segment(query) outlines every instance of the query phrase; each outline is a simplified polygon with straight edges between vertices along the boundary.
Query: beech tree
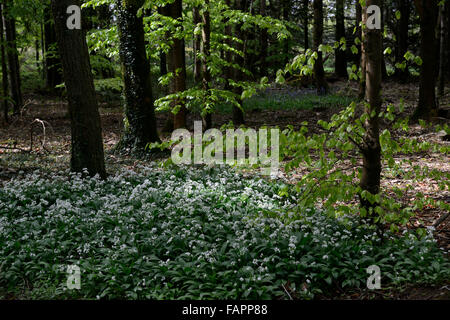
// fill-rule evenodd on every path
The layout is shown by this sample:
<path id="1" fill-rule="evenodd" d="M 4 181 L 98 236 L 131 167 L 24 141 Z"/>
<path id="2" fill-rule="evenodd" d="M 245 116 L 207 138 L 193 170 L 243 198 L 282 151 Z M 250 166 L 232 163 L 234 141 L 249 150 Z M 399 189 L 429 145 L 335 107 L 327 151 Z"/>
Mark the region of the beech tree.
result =
<path id="1" fill-rule="evenodd" d="M 119 49 L 123 73 L 125 105 L 125 131 L 120 144 L 121 147 L 130 147 L 134 149 L 144 149 L 148 143 L 159 142 L 154 109 L 152 93 L 149 61 L 146 54 L 144 34 L 143 18 L 138 16 L 138 11 L 144 3 L 144 0 L 132 1 L 116 0 L 120 45 Z"/>
<path id="2" fill-rule="evenodd" d="M 66 11 L 69 6 L 74 5 L 81 6 L 80 0 L 52 0 L 51 4 L 56 31 L 56 36 L 62 63 L 64 80 L 67 91 L 69 113 L 71 124 L 71 170 L 75 172 L 82 172 L 85 167 L 90 175 L 99 175 L 104 179 L 106 176 L 102 138 L 102 132 L 98 107 L 91 69 L 88 50 L 86 42 L 86 31 L 77 29 L 69 30 L 66 25 L 67 15 Z"/>
<path id="3" fill-rule="evenodd" d="M 381 110 L 381 75 L 382 54 L 381 49 L 382 43 L 381 30 L 374 28 L 375 29 L 364 28 L 364 47 L 365 49 L 363 53 L 366 73 L 362 75 L 365 76 L 365 111 L 367 118 L 365 125 L 366 132 L 363 140 L 363 144 L 360 148 L 363 156 L 363 162 L 360 186 L 363 191 L 367 191 L 374 195 L 379 193 L 380 187 L 381 165 L 381 149 L 379 135 L 379 114 Z M 380 6 L 381 0 L 366 0 L 366 5 L 363 9 L 364 19 L 362 20 L 367 21 L 367 7 L 374 5 Z M 367 208 L 374 205 L 368 201 L 362 195 L 361 200 L 362 206 Z"/>
<path id="4" fill-rule="evenodd" d="M 420 73 L 419 100 L 418 104 L 413 115 L 413 119 L 421 119 L 428 120 L 432 117 L 437 115 L 437 106 L 435 93 L 435 89 L 437 77 L 437 62 L 436 55 L 437 51 L 436 30 L 438 11 L 438 0 L 414 0 L 416 8 L 420 18 L 420 54 L 422 61 Z"/>
<path id="5" fill-rule="evenodd" d="M 15 114 L 19 114 L 21 108 L 23 104 L 23 99 L 21 87 L 21 81 L 19 60 L 16 41 L 16 22 L 10 11 L 13 4 L 13 0 L 4 0 L 3 12 L 7 46 L 7 55 L 9 76 L 11 96 L 12 101 L 13 105 L 13 109 Z"/>
<path id="6" fill-rule="evenodd" d="M 404 56 L 408 49 L 408 37 L 410 14 L 410 0 L 397 0 L 397 4 L 400 15 L 400 19 L 398 20 L 396 34 L 395 60 L 396 63 L 402 63 L 404 59 Z M 409 76 L 408 68 L 395 68 L 395 75 L 399 80 L 404 82 Z"/>
<path id="7" fill-rule="evenodd" d="M 185 53 L 185 43 L 183 38 L 171 36 L 171 39 L 173 44 L 172 44 L 168 54 L 169 60 L 169 70 L 173 75 L 170 88 L 170 93 L 182 92 L 186 90 L 186 76 Z M 177 106 L 177 112 L 174 116 L 174 129 L 182 128 L 186 127 L 186 118 L 187 110 L 184 102 L 182 99 L 178 99 L 173 102 Z M 182 21 L 182 0 L 175 0 L 173 3 L 166 5 L 170 17 L 175 20 L 181 25 Z"/>
<path id="8" fill-rule="evenodd" d="M 335 39 L 338 43 L 343 37 L 345 40 L 345 27 L 344 4 L 344 0 L 336 0 L 336 22 L 335 35 Z M 335 51 L 335 72 L 337 76 L 342 77 L 347 77 L 347 66 L 346 55 L 345 50 L 342 50 L 339 46 Z"/>
<path id="9" fill-rule="evenodd" d="M 49 5 L 44 7 L 44 48 L 45 54 L 44 65 L 44 69 L 46 84 L 47 89 L 54 89 L 57 85 L 62 83 L 62 76 L 59 70 L 61 62 L 58 57 L 59 53 L 55 50 L 56 40 L 56 33 L 53 19 L 52 19 L 50 11 L 51 9 Z"/>
<path id="10" fill-rule="evenodd" d="M 8 105 L 8 101 L 7 99 L 9 95 L 8 88 L 9 88 L 8 83 L 8 77 L 7 73 L 8 73 L 6 61 L 5 43 L 4 34 L 3 11 L 3 7 L 4 5 L 0 3 L 0 53 L 2 73 L 2 95 L 1 93 L 2 106 L 5 122 L 8 122 L 8 114 L 9 110 Z"/>
<path id="11" fill-rule="evenodd" d="M 314 30 L 313 35 L 314 45 L 314 49 L 317 53 L 317 58 L 314 64 L 314 75 L 318 94 L 321 95 L 328 93 L 328 85 L 325 79 L 325 74 L 323 66 L 323 60 L 322 53 L 318 50 L 323 41 L 323 0 L 313 0 L 314 16 Z"/>

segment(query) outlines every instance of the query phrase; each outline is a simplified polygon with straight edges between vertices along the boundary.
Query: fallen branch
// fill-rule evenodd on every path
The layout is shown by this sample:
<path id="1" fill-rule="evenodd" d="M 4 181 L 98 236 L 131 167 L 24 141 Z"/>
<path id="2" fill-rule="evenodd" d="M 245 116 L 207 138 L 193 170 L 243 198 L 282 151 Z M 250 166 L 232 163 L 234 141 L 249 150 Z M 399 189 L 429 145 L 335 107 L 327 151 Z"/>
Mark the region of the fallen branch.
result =
<path id="1" fill-rule="evenodd" d="M 433 223 L 433 227 L 436 228 L 450 216 L 450 212 L 448 212 L 444 214 L 438 219 Z"/>

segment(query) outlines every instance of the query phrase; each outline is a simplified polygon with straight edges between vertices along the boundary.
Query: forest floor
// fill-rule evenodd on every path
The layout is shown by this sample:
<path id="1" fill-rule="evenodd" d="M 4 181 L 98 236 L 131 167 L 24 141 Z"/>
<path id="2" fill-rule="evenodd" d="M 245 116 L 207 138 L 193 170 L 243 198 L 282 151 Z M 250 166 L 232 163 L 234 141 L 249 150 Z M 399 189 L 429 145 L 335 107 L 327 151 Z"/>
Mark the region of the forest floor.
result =
<path id="1" fill-rule="evenodd" d="M 70 153 L 70 124 L 67 114 L 67 105 L 61 98 L 36 94 L 28 94 L 25 99 L 26 105 L 20 117 L 16 118 L 6 127 L 3 122 L 0 126 L 0 181 L 6 181 L 16 176 L 20 171 L 31 172 L 37 169 L 55 171 L 68 168 Z M 304 108 L 268 109 L 254 107 L 246 112 L 247 127 L 257 128 L 264 125 L 284 127 L 290 125 L 297 129 L 302 121 L 307 121 L 309 132 L 320 132 L 322 128 L 316 124 L 318 120 L 328 121 L 341 107 L 328 107 L 320 106 Z M 120 103 L 100 103 L 107 171 L 112 174 L 123 167 L 132 169 L 144 161 L 128 155 L 120 155 L 112 151 L 122 134 L 122 112 Z M 363 298 L 396 299 L 450 299 L 450 283 L 434 287 L 409 287 L 373 294 L 369 296 L 362 292 L 336 292 L 336 298 L 358 299 Z M 383 175 L 382 180 L 382 191 L 393 195 L 392 187 L 403 187 L 412 184 L 409 192 L 404 193 L 401 201 L 406 204 L 411 201 L 417 192 L 422 192 L 424 196 L 450 203 L 450 190 L 439 190 L 436 180 L 429 179 L 420 183 Z M 402 99 L 405 106 L 404 116 L 409 116 L 417 103 L 418 95 L 418 84 L 401 84 L 386 81 L 383 85 L 383 97 L 386 104 L 398 104 Z M 448 154 L 422 153 L 410 157 L 412 165 L 417 164 L 440 170 L 445 174 L 450 174 L 450 158 Z M 435 132 L 432 127 L 423 127 L 418 124 L 412 124 L 408 133 L 411 138 L 424 139 L 428 141 L 449 146 L 449 141 L 444 139 L 442 132 Z M 412 218 L 407 227 L 412 229 L 422 226 L 430 226 L 446 212 L 429 206 Z M 271 88 L 264 94 L 268 96 L 300 98 L 306 94 L 315 94 L 313 89 L 279 88 Z M 446 252 L 450 252 L 450 217 L 438 226 L 435 236 L 439 246 Z M 342 81 L 334 82 L 332 86 L 334 94 L 350 97 L 356 96 L 357 89 L 355 84 Z M 218 127 L 231 121 L 231 113 L 213 114 L 213 124 Z M 441 107 L 450 108 L 450 88 L 446 87 L 446 93 L 440 102 Z M 163 127 L 167 114 L 157 114 L 159 130 Z M 193 129 L 193 120 L 200 120 L 199 115 L 188 115 L 188 128 Z M 434 123 L 450 123 L 446 118 L 435 118 Z M 300 169 L 289 179 L 294 180 L 302 174 Z M 30 153 L 30 143 L 33 147 Z"/>

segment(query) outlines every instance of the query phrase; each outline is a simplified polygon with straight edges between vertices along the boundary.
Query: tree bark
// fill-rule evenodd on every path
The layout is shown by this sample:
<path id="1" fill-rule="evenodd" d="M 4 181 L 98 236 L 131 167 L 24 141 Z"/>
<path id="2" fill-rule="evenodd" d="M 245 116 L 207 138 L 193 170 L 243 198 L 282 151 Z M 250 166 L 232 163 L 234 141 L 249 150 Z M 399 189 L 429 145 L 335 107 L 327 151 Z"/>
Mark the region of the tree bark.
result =
<path id="1" fill-rule="evenodd" d="M 308 27 L 309 21 L 309 0 L 303 0 L 303 8 L 302 6 L 303 13 L 303 17 L 304 45 L 304 50 L 306 51 L 309 47 L 309 31 Z"/>
<path id="2" fill-rule="evenodd" d="M 1 97 L 2 99 L 2 107 L 4 115 L 5 122 L 8 123 L 8 114 L 9 110 L 8 106 L 9 104 L 7 98 L 9 96 L 8 87 L 8 72 L 7 68 L 6 59 L 4 36 L 3 10 L 3 4 L 0 4 L 0 55 L 1 59 L 2 77 L 2 93 Z"/>
<path id="3" fill-rule="evenodd" d="M 283 19 L 286 23 L 289 21 L 291 6 L 291 1 L 289 0 L 282 0 L 282 11 Z M 286 65 L 289 61 L 289 51 L 290 47 L 289 43 L 290 41 L 288 37 L 287 39 L 283 40 L 283 47 L 284 65 Z"/>
<path id="4" fill-rule="evenodd" d="M 356 30 L 356 36 L 361 42 L 362 40 L 362 30 L 360 24 L 362 20 L 362 9 L 359 0 L 354 0 L 356 1 L 355 8 L 356 18 L 355 16 L 356 26 L 355 24 Z M 361 65 L 361 60 L 362 52 L 361 43 L 357 45 L 358 52 L 356 56 L 356 64 L 358 68 L 358 70 Z"/>
<path id="5" fill-rule="evenodd" d="M 366 50 L 365 37 L 365 33 L 361 30 L 364 28 L 360 27 L 361 33 L 361 57 L 360 68 L 361 76 L 359 84 L 359 93 L 358 97 L 360 101 L 361 100 L 364 99 L 366 90 L 366 59 L 367 55 L 365 51 Z M 365 26 L 367 19 L 367 15 L 366 10 L 361 10 L 361 22 L 362 26 Z"/>
<path id="6" fill-rule="evenodd" d="M 419 119 L 430 120 L 430 118 L 437 115 L 437 106 L 435 92 L 437 63 L 436 62 L 437 44 L 435 30 L 437 22 L 438 10 L 438 0 L 415 0 L 415 4 L 420 18 L 420 24 L 421 54 L 422 62 L 420 76 L 419 101 L 412 118 L 415 119 Z"/>
<path id="7" fill-rule="evenodd" d="M 240 125 L 245 123 L 244 113 L 241 109 L 233 105 L 233 121 L 235 125 Z M 239 22 L 235 27 L 235 36 L 243 41 L 242 23 L 243 22 Z M 234 80 L 237 82 L 244 80 L 244 75 L 242 71 L 238 69 L 234 69 Z M 234 54 L 234 63 L 242 67 L 244 66 L 245 62 L 244 58 L 238 54 Z M 237 10 L 244 11 L 246 6 L 245 0 L 235 0 L 235 5 Z M 241 98 L 242 92 L 242 87 L 235 87 L 234 92 L 237 96 L 237 99 L 242 108 L 243 102 Z M 236 45 L 236 49 L 244 53 L 245 56 L 245 51 L 244 44 L 237 42 Z"/>
<path id="8" fill-rule="evenodd" d="M 338 43 L 342 38 L 345 38 L 345 27 L 344 4 L 344 0 L 336 0 L 336 22 L 335 39 Z M 335 72 L 338 77 L 343 77 L 347 78 L 348 74 L 347 73 L 347 65 L 346 54 L 345 50 L 341 50 L 341 45 L 335 51 Z"/>
<path id="9" fill-rule="evenodd" d="M 365 124 L 366 131 L 363 144 L 361 150 L 363 157 L 363 164 L 360 185 L 361 189 L 367 191 L 373 195 L 378 194 L 380 189 L 381 163 L 381 150 L 379 138 L 379 115 L 382 103 L 380 94 L 381 88 L 381 75 L 382 60 L 381 53 L 382 41 L 381 30 L 364 28 L 364 44 L 365 50 L 364 52 L 366 64 L 366 84 L 365 97 L 367 104 L 365 108 L 365 112 L 369 117 Z M 372 5 L 376 5 L 380 6 L 381 0 L 366 0 L 366 6 L 363 11 L 366 12 L 368 6 Z M 363 197 L 361 197 L 361 205 L 366 208 L 376 206 Z M 371 117 L 373 111 L 375 112 L 375 116 Z"/>
<path id="10" fill-rule="evenodd" d="M 68 97 L 69 112 L 71 121 L 72 147 L 71 154 L 71 170 L 77 172 L 82 172 L 85 167 L 91 176 L 98 174 L 102 179 L 106 177 L 101 125 L 91 69 L 88 50 L 86 42 L 86 34 L 85 30 L 69 30 L 66 26 L 66 20 L 68 16 L 66 13 L 67 7 L 71 5 L 81 5 L 80 0 L 52 0 L 52 10 L 55 23 L 57 40 L 62 61 L 64 79 Z"/>
<path id="11" fill-rule="evenodd" d="M 46 88 L 53 90 L 57 85 L 62 83 L 62 75 L 59 70 L 61 65 L 61 61 L 58 57 L 59 54 L 57 50 L 52 52 L 52 48 L 56 43 L 56 35 L 55 26 L 52 18 L 50 12 L 50 7 L 46 7 L 44 10 L 44 43 L 46 55 L 45 56 L 45 61 L 46 67 L 45 72 L 46 78 Z"/>
<path id="12" fill-rule="evenodd" d="M 15 20 L 10 14 L 9 10 L 12 2 L 8 0 L 4 0 L 4 5 L 3 9 L 5 18 L 4 22 L 6 34 L 8 65 L 9 76 L 10 84 L 11 98 L 13 102 L 13 106 L 14 114 L 19 114 L 21 108 L 23 104 L 23 99 L 21 89 L 21 85 L 20 68 L 17 48 L 16 39 L 16 25 Z"/>
<path id="13" fill-rule="evenodd" d="M 209 6 L 210 4 L 209 0 L 205 0 L 203 10 L 201 14 L 202 26 L 202 44 L 201 48 L 202 56 L 202 88 L 204 92 L 205 98 L 203 103 L 205 104 L 203 107 L 210 103 L 210 88 L 211 76 L 210 71 L 208 67 L 208 63 L 210 62 L 210 35 L 211 31 L 210 24 L 210 10 Z M 212 116 L 210 110 L 206 110 L 208 111 L 203 115 L 203 130 L 209 130 L 212 126 Z"/>
<path id="14" fill-rule="evenodd" d="M 398 8 L 401 15 L 400 19 L 397 24 L 396 48 L 395 53 L 395 63 L 402 63 L 404 60 L 404 56 L 408 49 L 408 38 L 410 11 L 410 0 L 397 0 L 398 4 Z M 404 83 L 408 79 L 409 75 L 408 68 L 403 69 L 397 68 L 395 70 L 395 77 Z"/>
<path id="15" fill-rule="evenodd" d="M 444 94 L 446 74 L 447 62 L 446 55 L 448 43 L 446 41 L 446 33 L 448 32 L 447 27 L 448 13 L 449 15 L 448 8 L 448 3 L 446 3 L 440 7 L 441 12 L 440 17 L 440 57 L 439 61 L 438 92 L 439 96 L 443 96 Z"/>
<path id="16" fill-rule="evenodd" d="M 140 7 L 142 7 L 144 0 L 129 1 L 123 0 L 116 0 L 120 45 L 119 49 L 121 60 L 124 83 L 125 111 L 126 120 L 124 136 L 122 137 L 121 146 L 136 149 L 144 149 L 148 143 L 157 142 L 159 141 L 157 130 L 152 93 L 151 83 L 150 66 L 146 52 L 144 35 L 143 18 L 137 17 L 137 13 Z"/>
<path id="17" fill-rule="evenodd" d="M 323 64 L 322 52 L 319 52 L 318 49 L 323 40 L 323 0 L 313 0 L 314 16 L 314 31 L 313 35 L 314 45 L 314 49 L 318 55 L 314 65 L 314 75 L 317 89 L 317 93 L 320 95 L 326 94 L 328 91 L 328 85 L 325 79 L 325 74 Z"/>
<path id="18" fill-rule="evenodd" d="M 201 60 L 198 56 L 201 50 L 201 35 L 194 35 L 193 45 L 194 57 L 194 79 L 195 83 L 200 83 L 201 81 L 201 72 L 202 64 Z M 201 23 L 201 18 L 200 14 L 199 7 L 194 7 L 193 10 L 193 21 L 194 25 L 197 25 Z"/>
<path id="19" fill-rule="evenodd" d="M 186 77 L 185 54 L 185 44 L 183 38 L 172 37 L 173 43 L 169 51 L 168 57 L 170 61 L 169 64 L 169 70 L 173 75 L 172 83 L 170 93 L 173 94 L 182 92 L 186 90 Z M 174 103 L 175 106 L 179 106 L 179 110 L 174 116 L 174 129 L 185 128 L 186 126 L 186 118 L 187 110 L 185 106 L 185 102 L 181 99 L 177 99 Z M 169 14 L 171 18 L 177 20 L 181 23 L 182 21 L 182 0 L 175 0 L 172 4 L 167 5 Z"/>
<path id="20" fill-rule="evenodd" d="M 260 69 L 259 71 L 261 76 L 268 76 L 267 65 L 268 43 L 268 36 L 267 29 L 265 28 L 261 28 L 261 33 L 260 42 L 261 46 L 260 61 Z M 265 17 L 266 15 L 266 0 L 260 0 L 260 12 L 261 16 Z M 231 29 L 230 32 L 231 34 Z"/>

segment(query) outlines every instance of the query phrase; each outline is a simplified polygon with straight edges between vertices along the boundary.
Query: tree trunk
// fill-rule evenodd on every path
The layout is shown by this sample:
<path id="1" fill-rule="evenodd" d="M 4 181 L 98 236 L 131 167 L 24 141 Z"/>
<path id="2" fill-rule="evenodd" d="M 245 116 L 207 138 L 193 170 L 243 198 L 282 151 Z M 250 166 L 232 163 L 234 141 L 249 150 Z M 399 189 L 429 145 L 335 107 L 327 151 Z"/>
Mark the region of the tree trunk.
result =
<path id="1" fill-rule="evenodd" d="M 169 72 L 173 73 L 172 83 L 170 93 L 173 94 L 182 92 L 186 90 L 186 77 L 185 54 L 185 44 L 183 38 L 176 38 L 172 36 L 173 45 L 171 47 L 169 51 L 168 57 L 170 61 L 169 64 Z M 181 99 L 177 99 L 174 103 L 174 106 L 179 106 L 178 112 L 174 116 L 174 129 L 185 128 L 186 126 L 186 118 L 187 110 L 185 106 L 185 102 Z M 171 18 L 179 21 L 181 26 L 182 16 L 182 0 L 174 0 L 176 1 L 168 5 L 167 4 L 169 14 Z"/>
<path id="2" fill-rule="evenodd" d="M 11 2 L 7 0 L 4 0 L 4 5 L 3 9 L 5 18 L 4 22 L 6 34 L 8 65 L 9 77 L 10 83 L 11 97 L 13 101 L 13 106 L 14 114 L 19 114 L 21 108 L 23 104 L 23 99 L 21 89 L 21 85 L 20 68 L 17 48 L 16 43 L 16 30 L 15 19 L 9 15 L 9 11 L 11 4 Z"/>
<path id="3" fill-rule="evenodd" d="M 365 97 L 367 104 L 365 108 L 365 112 L 369 117 L 365 124 L 366 131 L 363 144 L 361 150 L 363 157 L 363 164 L 360 185 L 361 189 L 369 192 L 373 195 L 378 194 L 380 190 L 381 162 L 381 150 L 379 138 L 379 115 L 382 103 L 380 94 L 381 88 L 381 62 L 382 64 L 381 51 L 382 41 L 381 30 L 375 29 L 364 28 L 364 44 L 365 50 L 364 52 L 366 64 L 366 86 Z M 376 5 L 380 6 L 380 0 L 366 0 L 366 7 L 364 8 L 365 16 L 368 5 Z M 366 208 L 376 206 L 363 197 L 361 197 L 361 205 Z M 375 111 L 375 116 L 371 117 L 372 111 Z"/>
<path id="4" fill-rule="evenodd" d="M 202 64 L 201 60 L 198 56 L 201 50 L 201 35 L 194 35 L 193 45 L 194 55 L 194 80 L 196 84 L 200 83 L 201 81 L 201 72 Z M 201 18 L 200 14 L 199 7 L 194 7 L 193 10 L 193 22 L 195 26 L 201 23 Z"/>
<path id="5" fill-rule="evenodd" d="M 415 0 L 415 4 L 420 18 L 420 24 L 421 54 L 422 62 L 420 76 L 419 102 L 413 115 L 413 119 L 421 119 L 428 120 L 437 114 L 437 106 L 435 94 L 436 76 L 436 71 L 437 67 L 436 60 L 437 43 L 436 41 L 435 30 L 437 22 L 438 10 L 438 0 Z"/>
<path id="6" fill-rule="evenodd" d="M 381 54 L 381 59 L 382 81 L 388 80 L 387 79 L 388 75 L 387 73 L 387 69 L 384 54 L 384 47 L 383 43 L 384 43 L 383 35 L 385 27 L 385 20 L 387 16 L 387 14 L 386 5 L 381 0 L 380 4 L 381 14 L 381 25 L 382 39 L 381 48 L 380 46 Z"/>
<path id="7" fill-rule="evenodd" d="M 325 74 L 323 66 L 322 52 L 317 51 L 321 43 L 322 45 L 323 29 L 323 0 L 313 0 L 314 16 L 314 31 L 313 35 L 314 45 L 314 49 L 318 55 L 314 65 L 314 75 L 317 89 L 317 93 L 320 95 L 326 94 L 328 91 L 328 85 L 325 79 Z"/>
<path id="8" fill-rule="evenodd" d="M 359 92 L 358 96 L 359 100 L 360 100 L 364 99 L 366 90 L 366 59 L 367 55 L 365 51 L 366 49 L 365 38 L 366 34 L 361 30 L 365 29 L 362 27 L 360 28 L 361 32 L 361 55 L 360 70 L 361 76 L 359 84 Z M 367 16 L 366 11 L 361 10 L 361 22 L 362 26 L 366 26 Z"/>
<path id="9" fill-rule="evenodd" d="M 440 57 L 439 61 L 438 92 L 439 96 L 443 96 L 444 94 L 446 74 L 445 75 L 447 66 L 446 63 L 446 55 L 448 43 L 446 41 L 446 33 L 448 32 L 447 27 L 448 13 L 449 15 L 448 8 L 448 3 L 446 3 L 440 7 L 441 12 L 440 17 Z"/>
<path id="10" fill-rule="evenodd" d="M 245 123 L 244 113 L 241 109 L 233 105 L 233 121 L 235 125 L 240 125 Z M 235 36 L 243 41 L 243 35 L 242 28 L 243 24 L 240 21 L 235 27 Z M 244 75 L 242 71 L 238 69 L 234 69 L 234 79 L 237 83 L 244 80 Z M 234 63 L 240 66 L 244 66 L 245 62 L 243 57 L 238 54 L 234 54 Z M 234 92 L 237 96 L 237 100 L 242 107 L 243 103 L 241 98 L 242 92 L 242 87 L 235 87 Z M 236 9 L 239 10 L 244 11 L 246 6 L 245 0 L 236 0 L 235 3 Z M 245 54 L 244 44 L 237 42 L 236 45 L 236 49 L 244 53 Z"/>
<path id="11" fill-rule="evenodd" d="M 91 176 L 98 174 L 104 179 L 106 176 L 101 125 L 91 69 L 88 50 L 86 42 L 86 30 L 69 30 L 66 26 L 66 20 L 68 16 L 66 12 L 68 6 L 73 5 L 81 5 L 80 0 L 52 0 L 52 9 L 56 30 L 57 41 L 62 60 L 63 72 L 68 98 L 69 111 L 71 123 L 72 144 L 71 157 L 71 170 L 77 172 L 82 172 L 85 167 Z"/>
<path id="12" fill-rule="evenodd" d="M 202 25 L 202 44 L 201 48 L 202 58 L 202 87 L 205 96 L 203 109 L 210 103 L 210 88 L 211 76 L 210 71 L 208 68 L 208 64 L 210 61 L 210 31 L 211 33 L 210 24 L 210 15 L 209 0 L 205 0 L 204 5 L 205 7 L 201 15 Z M 212 126 L 212 118 L 210 110 L 206 110 L 206 112 L 203 116 L 203 130 L 209 130 Z"/>
<path id="13" fill-rule="evenodd" d="M 344 0 L 337 0 L 336 3 L 336 31 L 335 29 L 336 41 L 339 42 L 343 37 L 345 40 L 345 27 L 344 4 Z M 335 51 L 335 72 L 338 77 L 343 77 L 347 78 L 348 74 L 347 73 L 347 67 L 346 54 L 345 50 L 341 50 L 341 45 Z"/>
<path id="14" fill-rule="evenodd" d="M 397 0 L 399 9 L 401 15 L 400 19 L 397 24 L 396 48 L 395 53 L 395 63 L 402 63 L 404 60 L 404 56 L 408 49 L 408 38 L 410 11 L 410 0 Z M 402 82 L 404 82 L 408 79 L 409 75 L 408 68 L 401 69 L 396 67 L 395 72 L 395 77 Z"/>
<path id="15" fill-rule="evenodd" d="M 57 85 L 62 83 L 62 76 L 59 70 L 61 63 L 60 59 L 58 57 L 59 53 L 57 52 L 56 48 L 52 48 L 56 43 L 56 36 L 55 27 L 52 17 L 51 19 L 50 8 L 46 7 L 44 10 L 44 43 L 46 55 L 45 54 L 46 74 L 46 88 L 53 90 Z"/>
<path id="16" fill-rule="evenodd" d="M 287 23 L 289 20 L 290 13 L 291 7 L 291 1 L 289 0 L 282 0 L 282 4 L 283 8 L 282 7 L 283 20 Z M 289 61 L 289 38 L 288 38 L 284 40 L 283 41 L 283 47 L 284 65 L 286 65 Z"/>
<path id="17" fill-rule="evenodd" d="M 1 59 L 2 77 L 2 95 L 1 93 L 2 106 L 5 122 L 8 123 L 8 111 L 9 113 L 8 106 L 9 104 L 7 98 L 9 96 L 8 87 L 8 73 L 6 61 L 5 45 L 4 38 L 4 34 L 3 11 L 3 4 L 0 4 L 0 55 Z"/>
<path id="18" fill-rule="evenodd" d="M 308 28 L 309 20 L 309 0 L 303 0 L 303 9 L 302 7 L 303 13 L 303 18 L 304 38 L 304 50 L 306 51 L 309 47 L 309 32 Z"/>
<path id="19" fill-rule="evenodd" d="M 359 0 L 354 0 L 356 1 L 355 8 L 356 15 L 355 19 L 356 23 L 355 28 L 356 26 L 356 36 L 361 42 L 362 38 L 362 30 L 360 24 L 362 20 L 362 9 Z M 357 45 L 358 52 L 356 55 L 356 64 L 358 68 L 358 70 L 361 65 L 361 60 L 362 52 L 361 43 Z"/>
<path id="20" fill-rule="evenodd" d="M 121 142 L 122 146 L 140 149 L 144 149 L 148 143 L 159 141 L 154 110 L 151 84 L 150 65 L 146 53 L 143 22 L 143 17 L 137 17 L 138 9 L 143 6 L 144 0 L 131 1 L 117 0 L 116 2 L 120 45 L 119 50 L 121 59 L 124 84 L 125 108 L 125 113 L 126 119 L 124 135 Z"/>
<path id="21" fill-rule="evenodd" d="M 261 76 L 266 76 L 268 75 L 267 66 L 268 44 L 268 33 L 266 28 L 261 28 L 261 35 L 260 42 L 261 46 L 260 61 L 260 69 L 259 71 Z M 260 0 L 260 12 L 261 16 L 265 17 L 266 15 L 266 0 Z M 231 28 L 230 30 L 230 35 L 231 33 Z"/>

